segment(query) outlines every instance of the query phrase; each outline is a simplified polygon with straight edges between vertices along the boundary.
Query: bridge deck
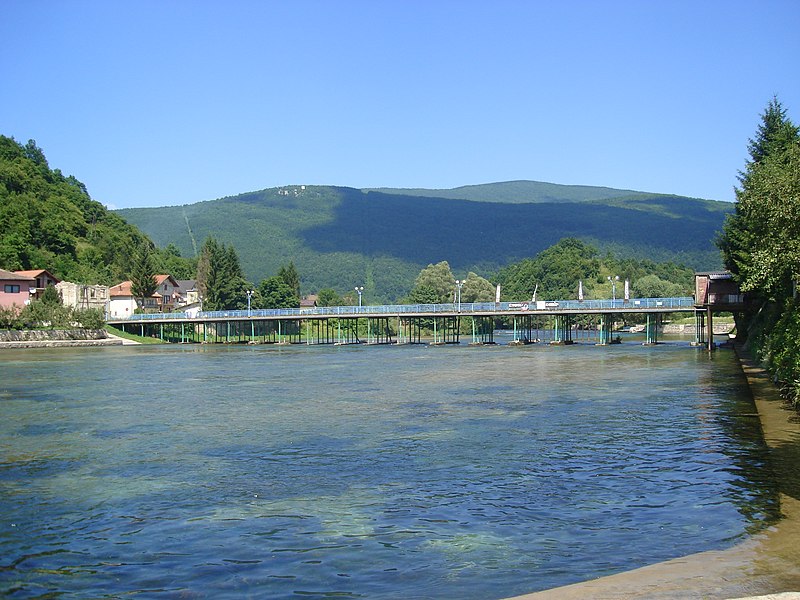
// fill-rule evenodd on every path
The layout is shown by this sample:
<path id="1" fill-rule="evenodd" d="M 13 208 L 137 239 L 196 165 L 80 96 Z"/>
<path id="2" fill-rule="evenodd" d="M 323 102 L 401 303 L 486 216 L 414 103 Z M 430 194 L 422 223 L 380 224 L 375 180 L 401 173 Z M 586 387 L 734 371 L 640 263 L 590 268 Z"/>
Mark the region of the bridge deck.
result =
<path id="1" fill-rule="evenodd" d="M 544 316 L 590 314 L 652 314 L 682 312 L 694 312 L 703 309 L 690 297 L 674 298 L 651 298 L 626 300 L 546 301 L 533 302 L 467 303 L 322 307 L 290 309 L 206 311 L 193 316 L 180 312 L 148 314 L 136 314 L 124 319 L 108 319 L 108 324 L 152 323 L 244 321 L 252 320 L 267 321 L 370 318 L 402 317 L 409 318 L 426 318 L 451 316 L 474 317 L 510 317 L 527 315 Z"/>

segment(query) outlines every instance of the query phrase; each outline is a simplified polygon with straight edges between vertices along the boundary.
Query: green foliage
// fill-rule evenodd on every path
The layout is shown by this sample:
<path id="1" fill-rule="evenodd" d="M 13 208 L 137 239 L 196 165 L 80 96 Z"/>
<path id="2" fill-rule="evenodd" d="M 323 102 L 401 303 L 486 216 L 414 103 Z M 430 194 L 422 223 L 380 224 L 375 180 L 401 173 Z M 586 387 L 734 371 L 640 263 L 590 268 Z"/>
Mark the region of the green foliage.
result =
<path id="1" fill-rule="evenodd" d="M 448 303 L 454 301 L 455 289 L 455 279 L 447 261 L 442 261 L 434 265 L 431 264 L 421 271 L 415 280 L 415 284 L 410 297 L 414 298 L 419 297 L 425 297 L 431 300 L 425 303 Z"/>
<path id="2" fill-rule="evenodd" d="M 277 276 L 287 285 L 298 302 L 300 297 L 300 278 L 293 262 L 291 260 L 288 265 L 282 266 L 278 271 Z"/>
<path id="3" fill-rule="evenodd" d="M 0 329 L 4 330 L 21 329 L 23 326 L 22 320 L 20 319 L 19 310 L 16 306 L 10 306 L 8 307 L 0 306 Z"/>
<path id="4" fill-rule="evenodd" d="M 86 283 L 112 284 L 123 280 L 128 270 L 128 249 L 147 239 L 138 229 L 90 198 L 84 185 L 72 176 L 66 177 L 57 169 L 51 170 L 43 153 L 33 140 L 23 146 L 11 138 L 0 135 L 0 266 L 10 270 L 46 268 L 60 279 Z"/>
<path id="5" fill-rule="evenodd" d="M 181 257 L 181 252 L 179 248 L 173 244 L 168 244 L 166 248 L 154 250 L 153 255 L 154 270 L 158 273 L 169 274 L 178 280 L 194 279 L 196 273 L 197 263 L 197 259 L 189 259 Z"/>
<path id="6" fill-rule="evenodd" d="M 634 297 L 643 298 L 667 298 L 683 296 L 685 291 L 681 285 L 664 280 L 657 275 L 653 274 L 649 274 L 636 280 L 632 283 L 632 292 Z"/>
<path id="7" fill-rule="evenodd" d="M 277 275 L 261 281 L 259 288 L 259 292 L 261 299 L 260 307 L 266 309 L 289 308 L 295 308 L 299 307 L 299 302 L 293 288 L 288 285 L 283 277 Z"/>
<path id="8" fill-rule="evenodd" d="M 529 202 L 526 182 L 509 182 L 453 191 L 452 199 L 437 191 L 420 195 L 398 191 L 371 192 L 349 188 L 314 186 L 265 190 L 186 206 L 123 210 L 118 213 L 144 229 L 160 247 L 173 242 L 185 256 L 194 255 L 196 240 L 213 234 L 218 240 L 236 246 L 246 276 L 254 282 L 271 276 L 291 260 L 302 275 L 301 293 L 310 293 L 329 287 L 343 295 L 362 284 L 371 302 L 390 303 L 408 295 L 421 269 L 446 259 L 455 273 L 474 272 L 485 277 L 501 268 L 537 254 L 565 237 L 578 238 L 602 252 L 625 258 L 679 262 L 695 269 L 716 269 L 722 265 L 712 241 L 732 206 L 728 203 L 597 188 L 559 189 Z"/>
<path id="9" fill-rule="evenodd" d="M 50 285 L 45 288 L 39 299 L 44 305 L 53 306 L 64 304 L 62 299 L 61 295 L 54 285 Z"/>
<path id="10" fill-rule="evenodd" d="M 497 275 L 497 280 L 501 284 L 502 298 L 506 300 L 530 300 L 535 289 L 538 299 L 568 299 L 577 297 L 578 281 L 587 281 L 598 276 L 600 272 L 600 262 L 597 249 L 575 238 L 566 238 L 542 252 L 532 259 L 526 259 L 503 269 Z"/>
<path id="11" fill-rule="evenodd" d="M 318 306 L 339 306 L 343 305 L 343 301 L 340 295 L 332 288 L 323 288 L 318 293 L 317 302 Z"/>
<path id="12" fill-rule="evenodd" d="M 736 316 L 737 335 L 746 340 L 755 353 L 784 385 L 789 396 L 796 402 L 800 399 L 800 348 L 797 341 L 800 331 L 797 315 L 797 285 L 800 280 L 800 130 L 788 118 L 781 104 L 774 97 L 764 113 L 755 138 L 750 140 L 748 148 L 751 158 L 740 178 L 735 214 L 726 221 L 723 233 L 718 241 L 726 265 L 733 273 L 743 291 L 747 292 L 753 310 Z"/>
<path id="13" fill-rule="evenodd" d="M 247 290 L 252 290 L 253 286 L 245 280 L 235 248 L 221 244 L 213 237 L 208 237 L 203 245 L 198 262 L 197 279 L 197 286 L 202 298 L 203 310 L 208 311 L 243 309 L 247 308 Z"/>
<path id="14" fill-rule="evenodd" d="M 495 286 L 489 281 L 473 272 L 469 272 L 461 291 L 461 301 L 466 303 L 481 302 L 493 302 L 495 298 Z"/>
<path id="15" fill-rule="evenodd" d="M 144 306 L 144 299 L 150 297 L 156 292 L 158 284 L 155 275 L 154 261 L 152 255 L 152 249 L 149 242 L 142 242 L 131 253 L 131 264 L 129 276 L 131 283 L 131 292 L 135 298 L 139 298 L 141 301 L 140 306 Z"/>

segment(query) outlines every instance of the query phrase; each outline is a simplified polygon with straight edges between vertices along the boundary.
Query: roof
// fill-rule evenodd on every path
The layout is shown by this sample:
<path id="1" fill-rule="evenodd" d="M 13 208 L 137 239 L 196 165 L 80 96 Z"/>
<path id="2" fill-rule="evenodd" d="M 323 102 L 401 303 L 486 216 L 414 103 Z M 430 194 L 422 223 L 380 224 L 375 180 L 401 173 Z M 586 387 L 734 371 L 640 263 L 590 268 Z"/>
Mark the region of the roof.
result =
<path id="1" fill-rule="evenodd" d="M 177 280 L 178 287 L 180 292 L 184 294 L 192 290 L 196 290 L 196 280 Z"/>
<path id="2" fill-rule="evenodd" d="M 130 280 L 124 281 L 116 285 L 109 288 L 109 297 L 133 296 L 132 289 L 132 283 Z M 177 287 L 177 285 L 174 279 L 171 275 L 155 275 L 156 281 L 158 286 L 168 279 Z M 160 294 L 155 293 L 152 297 L 161 297 Z"/>
<path id="3" fill-rule="evenodd" d="M 169 280 L 172 283 L 173 287 L 178 287 L 178 283 L 171 275 L 165 274 L 155 275 L 157 285 L 161 285 L 165 280 Z"/>
<path id="4" fill-rule="evenodd" d="M 716 271 L 714 272 L 697 272 L 695 276 L 707 276 L 709 279 L 716 280 L 732 279 L 732 274 L 728 271 Z"/>
<path id="5" fill-rule="evenodd" d="M 131 281 L 125 281 L 120 283 L 109 288 L 109 297 L 122 296 L 133 296 L 131 289 L 132 283 Z"/>
<path id="6" fill-rule="evenodd" d="M 13 272 L 2 269 L 0 269 L 0 280 L 8 280 L 31 281 L 35 281 L 35 278 L 24 274 L 21 272 Z"/>
<path id="7" fill-rule="evenodd" d="M 21 270 L 15 271 L 16 274 L 21 275 L 35 279 L 35 278 L 45 274 L 51 279 L 52 279 L 57 283 L 61 281 L 46 269 L 40 269 L 38 270 Z"/>

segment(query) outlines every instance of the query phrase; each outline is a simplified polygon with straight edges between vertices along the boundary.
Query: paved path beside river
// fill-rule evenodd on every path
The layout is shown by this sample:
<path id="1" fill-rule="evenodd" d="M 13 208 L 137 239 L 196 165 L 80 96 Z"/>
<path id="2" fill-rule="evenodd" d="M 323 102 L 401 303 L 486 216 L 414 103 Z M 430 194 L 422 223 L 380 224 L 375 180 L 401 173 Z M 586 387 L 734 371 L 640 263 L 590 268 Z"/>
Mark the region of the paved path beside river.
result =
<path id="1" fill-rule="evenodd" d="M 737 346 L 736 350 L 752 392 L 762 425 L 765 441 L 770 448 L 776 477 L 778 482 L 783 519 L 762 533 L 729 550 L 700 553 L 590 581 L 521 596 L 513 600 L 653 600 L 759 598 L 766 600 L 800 600 L 800 487 L 800 420 L 795 411 L 787 408 L 767 373 L 751 360 L 741 348 Z"/>

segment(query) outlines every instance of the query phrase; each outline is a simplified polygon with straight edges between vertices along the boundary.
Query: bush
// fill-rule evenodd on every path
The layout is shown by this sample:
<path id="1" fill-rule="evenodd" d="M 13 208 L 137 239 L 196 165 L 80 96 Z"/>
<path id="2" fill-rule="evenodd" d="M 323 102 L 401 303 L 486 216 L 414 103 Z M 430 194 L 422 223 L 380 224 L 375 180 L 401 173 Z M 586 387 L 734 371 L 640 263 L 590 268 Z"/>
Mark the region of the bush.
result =
<path id="1" fill-rule="evenodd" d="M 86 309 L 82 310 L 76 310 L 74 314 L 74 320 L 81 325 L 82 328 L 89 329 L 102 329 L 105 324 L 104 314 L 102 310 L 98 309 Z"/>
<path id="2" fill-rule="evenodd" d="M 22 329 L 22 321 L 19 315 L 20 311 L 15 305 L 10 307 L 0 307 L 0 329 Z"/>

